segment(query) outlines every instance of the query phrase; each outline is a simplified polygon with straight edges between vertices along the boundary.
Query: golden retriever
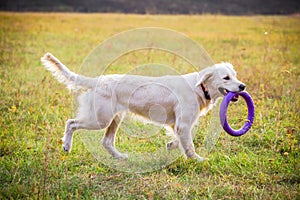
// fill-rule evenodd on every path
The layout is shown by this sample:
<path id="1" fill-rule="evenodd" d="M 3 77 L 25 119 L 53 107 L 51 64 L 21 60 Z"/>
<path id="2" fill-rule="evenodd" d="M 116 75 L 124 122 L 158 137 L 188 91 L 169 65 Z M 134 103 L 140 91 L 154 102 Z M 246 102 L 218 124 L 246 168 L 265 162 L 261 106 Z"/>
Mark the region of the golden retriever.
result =
<path id="1" fill-rule="evenodd" d="M 235 71 L 230 63 L 220 63 L 206 68 L 198 72 L 175 76 L 170 76 L 152 77 L 132 75 L 121 75 L 117 74 L 109 75 L 103 75 L 92 78 L 79 75 L 71 71 L 50 53 L 46 53 L 41 59 L 42 63 L 48 70 L 52 72 L 54 77 L 72 89 L 85 89 L 78 98 L 79 107 L 78 112 L 75 118 L 67 120 L 63 140 L 63 149 L 68 152 L 71 152 L 73 134 L 75 130 L 82 129 L 94 130 L 107 129 L 101 142 L 106 150 L 115 158 L 126 158 L 127 155 L 119 152 L 115 147 L 115 138 L 118 127 L 122 120 L 124 112 L 132 112 L 156 123 L 171 127 L 174 133 L 176 139 L 167 144 L 167 149 L 173 149 L 179 147 L 186 156 L 201 161 L 206 159 L 196 154 L 192 138 L 191 130 L 200 115 L 205 115 L 212 107 L 217 100 L 228 92 L 239 92 L 245 90 L 245 84 L 237 79 Z"/>

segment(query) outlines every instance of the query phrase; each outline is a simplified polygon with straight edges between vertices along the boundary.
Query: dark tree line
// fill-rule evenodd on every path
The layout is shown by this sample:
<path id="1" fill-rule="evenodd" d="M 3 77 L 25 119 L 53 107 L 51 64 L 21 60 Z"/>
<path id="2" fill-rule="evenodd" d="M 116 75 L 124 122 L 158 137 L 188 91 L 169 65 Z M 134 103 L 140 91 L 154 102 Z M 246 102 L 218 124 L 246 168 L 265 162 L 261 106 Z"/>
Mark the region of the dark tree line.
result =
<path id="1" fill-rule="evenodd" d="M 292 14 L 299 13 L 300 9 L 300 0 L 0 0 L 0 10 L 11 11 L 36 11 L 59 12 L 101 12 L 124 13 L 155 14 L 200 14 L 204 13 L 217 14 L 244 15 L 259 14 Z"/>

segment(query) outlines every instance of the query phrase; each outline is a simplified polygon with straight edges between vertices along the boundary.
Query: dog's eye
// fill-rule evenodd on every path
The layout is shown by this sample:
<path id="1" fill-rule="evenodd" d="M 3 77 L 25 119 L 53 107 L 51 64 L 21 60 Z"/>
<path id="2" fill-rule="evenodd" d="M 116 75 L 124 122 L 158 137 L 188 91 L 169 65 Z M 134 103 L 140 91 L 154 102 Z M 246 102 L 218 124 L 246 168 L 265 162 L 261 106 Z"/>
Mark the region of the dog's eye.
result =
<path id="1" fill-rule="evenodd" d="M 226 80 L 230 80 L 230 78 L 231 77 L 227 76 L 222 79 Z"/>

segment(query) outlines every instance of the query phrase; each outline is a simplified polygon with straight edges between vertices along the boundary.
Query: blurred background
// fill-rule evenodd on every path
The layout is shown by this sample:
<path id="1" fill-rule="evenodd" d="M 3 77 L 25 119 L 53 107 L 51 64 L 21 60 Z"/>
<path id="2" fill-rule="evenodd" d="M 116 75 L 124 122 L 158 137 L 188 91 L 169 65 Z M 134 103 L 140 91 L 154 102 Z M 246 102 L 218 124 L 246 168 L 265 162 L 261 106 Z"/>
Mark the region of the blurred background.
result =
<path id="1" fill-rule="evenodd" d="M 300 0 L 142 0 L 84 0 L 86 1 L 78 0 L 0 0 L 0 10 L 5 11 L 32 11 L 65 12 L 93 12 L 126 13 L 149 14 L 214 14 L 237 15 L 251 15 L 260 14 L 264 15 L 293 14 L 299 13 L 300 4 Z"/>

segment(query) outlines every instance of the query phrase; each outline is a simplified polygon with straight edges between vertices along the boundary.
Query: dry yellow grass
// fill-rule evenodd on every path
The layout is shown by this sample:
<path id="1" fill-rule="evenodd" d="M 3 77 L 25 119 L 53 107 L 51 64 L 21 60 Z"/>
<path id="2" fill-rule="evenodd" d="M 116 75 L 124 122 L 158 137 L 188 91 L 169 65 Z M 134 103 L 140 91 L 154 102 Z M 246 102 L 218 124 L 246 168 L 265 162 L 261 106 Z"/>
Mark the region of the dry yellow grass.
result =
<path id="1" fill-rule="evenodd" d="M 300 58 L 299 54 L 300 38 L 300 17 L 290 16 L 254 16 L 242 17 L 206 15 L 202 16 L 132 15 L 117 14 L 19 13 L 0 13 L 0 87 L 1 100 L 0 137 L 0 198 L 56 198 L 60 199 L 73 198 L 91 199 L 95 198 L 116 199 L 198 199 L 206 198 L 219 199 L 299 199 L 299 179 L 300 101 L 299 96 Z M 140 27 L 159 27 L 172 29 L 184 33 L 202 45 L 216 62 L 229 61 L 235 65 L 240 79 L 247 83 L 249 92 L 253 95 L 256 107 L 256 120 L 250 132 L 239 138 L 234 138 L 223 133 L 213 152 L 209 155 L 210 161 L 202 163 L 180 159 L 163 169 L 155 172 L 144 174 L 128 174 L 113 170 L 100 163 L 86 150 L 81 142 L 75 138 L 74 149 L 70 155 L 63 154 L 59 143 L 64 127 L 64 121 L 72 115 L 70 104 L 72 98 L 62 85 L 56 82 L 41 65 L 39 58 L 46 52 L 51 52 L 63 61 L 70 69 L 77 71 L 87 54 L 102 41 L 119 32 Z M 195 142 L 197 150 L 202 146 L 204 130 L 196 135 Z M 135 61 L 130 57 L 128 65 Z"/>

